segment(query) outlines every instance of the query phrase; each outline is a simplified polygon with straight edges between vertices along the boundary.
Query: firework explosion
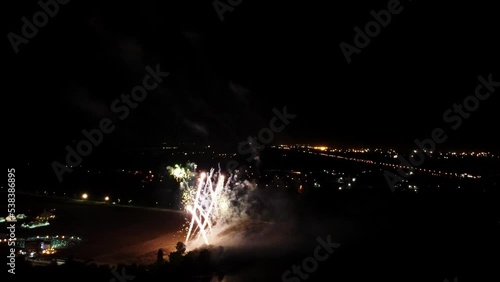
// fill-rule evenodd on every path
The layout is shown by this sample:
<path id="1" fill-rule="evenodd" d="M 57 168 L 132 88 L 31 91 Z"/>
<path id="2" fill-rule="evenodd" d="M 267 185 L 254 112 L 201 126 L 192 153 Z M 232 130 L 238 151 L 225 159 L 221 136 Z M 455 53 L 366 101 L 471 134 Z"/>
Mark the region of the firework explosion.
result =
<path id="1" fill-rule="evenodd" d="M 227 178 L 219 171 L 212 169 L 208 172 L 202 172 L 196 173 L 196 165 L 191 163 L 184 167 L 177 165 L 173 167 L 167 167 L 170 174 L 180 183 L 182 196 L 181 201 L 182 205 L 190 215 L 185 224 L 184 229 L 187 233 L 186 238 L 186 245 L 203 243 L 209 245 L 216 239 L 217 235 L 216 226 L 219 231 L 225 226 L 237 220 L 243 219 L 246 215 L 246 207 L 245 202 L 247 188 L 253 186 L 247 181 L 238 181 L 236 177 L 231 175 Z"/>

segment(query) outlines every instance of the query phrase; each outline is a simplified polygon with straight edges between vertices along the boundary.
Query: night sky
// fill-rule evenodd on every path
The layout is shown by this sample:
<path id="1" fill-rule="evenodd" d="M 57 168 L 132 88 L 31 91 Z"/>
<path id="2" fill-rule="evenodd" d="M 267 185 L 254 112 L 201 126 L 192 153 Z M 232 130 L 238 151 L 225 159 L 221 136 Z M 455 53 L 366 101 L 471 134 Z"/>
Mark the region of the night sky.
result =
<path id="1" fill-rule="evenodd" d="M 474 92 L 479 74 L 500 82 L 497 10 L 490 2 L 458 2 L 438 4 L 433 1 L 401 1 L 403 11 L 391 17 L 391 22 L 358 54 L 353 54 L 349 65 L 339 46 L 342 41 L 353 45 L 354 27 L 364 28 L 367 22 L 372 21 L 371 10 L 387 9 L 388 1 L 345 1 L 341 2 L 267 1 L 245 0 L 231 12 L 225 12 L 222 23 L 211 1 L 88 1 L 72 0 L 59 9 L 27 44 L 20 44 L 16 55 L 7 36 L 10 31 L 20 35 L 23 15 L 30 19 L 40 8 L 36 1 L 11 1 L 3 7 L 5 86 L 3 93 L 5 149 L 19 159 L 40 158 L 48 162 L 65 157 L 64 147 L 82 139 L 81 130 L 96 128 L 100 120 L 107 117 L 113 120 L 117 130 L 106 136 L 99 149 L 155 146 L 162 142 L 197 142 L 225 145 L 236 150 L 237 144 L 267 125 L 273 115 L 272 109 L 286 106 L 289 112 L 298 116 L 276 138 L 277 142 L 302 142 L 339 146 L 356 146 L 411 147 L 415 138 L 428 138 L 435 127 L 444 127 L 450 139 L 439 148 L 495 149 L 500 140 L 497 136 L 499 115 L 500 89 L 494 93 L 454 132 L 443 121 L 443 112 Z M 157 89 L 149 92 L 147 98 L 122 121 L 110 109 L 111 103 L 123 93 L 129 94 L 133 87 L 140 84 L 147 73 L 145 67 L 158 65 L 169 75 Z"/>

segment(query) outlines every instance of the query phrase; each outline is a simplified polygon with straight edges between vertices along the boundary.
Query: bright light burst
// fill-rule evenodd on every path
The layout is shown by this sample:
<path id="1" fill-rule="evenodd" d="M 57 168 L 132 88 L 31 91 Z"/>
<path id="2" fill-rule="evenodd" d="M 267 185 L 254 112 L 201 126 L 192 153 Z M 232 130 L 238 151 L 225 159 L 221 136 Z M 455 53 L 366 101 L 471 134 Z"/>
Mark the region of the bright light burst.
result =
<path id="1" fill-rule="evenodd" d="M 189 168 L 183 168 L 176 164 L 174 167 L 167 167 L 167 168 L 172 176 L 174 176 L 175 180 L 179 181 L 180 182 L 185 180 L 189 178 L 190 174 L 190 172 Z"/>
<path id="2" fill-rule="evenodd" d="M 197 177 L 195 172 L 196 168 L 196 164 L 189 164 L 194 169 L 183 168 L 178 165 L 172 167 L 168 167 L 170 174 L 181 184 L 182 204 L 191 217 L 186 222 L 185 230 L 187 234 L 185 239 L 186 243 L 204 243 L 208 245 L 215 239 L 216 235 L 215 226 L 220 227 L 231 222 L 233 219 L 240 219 L 245 216 L 244 196 L 236 201 L 236 195 L 237 191 L 242 192 L 241 188 L 245 188 L 251 186 L 247 181 L 237 181 L 235 176 L 231 175 L 227 178 L 219 171 L 212 169 L 208 172 L 200 172 Z"/>

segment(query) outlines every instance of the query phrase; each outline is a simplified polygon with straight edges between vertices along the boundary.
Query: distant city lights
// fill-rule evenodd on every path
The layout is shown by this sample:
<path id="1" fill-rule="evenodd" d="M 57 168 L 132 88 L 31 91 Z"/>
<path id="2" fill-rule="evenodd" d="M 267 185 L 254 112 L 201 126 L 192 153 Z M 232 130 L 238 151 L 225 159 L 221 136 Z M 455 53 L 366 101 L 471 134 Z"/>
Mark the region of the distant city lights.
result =
<path id="1" fill-rule="evenodd" d="M 361 154 L 371 153 L 374 157 L 373 152 L 386 158 L 397 159 L 401 156 L 395 149 L 375 149 L 373 150 L 364 148 L 358 149 L 343 149 L 331 148 L 324 146 L 315 146 L 296 144 L 294 145 L 285 145 L 273 146 L 276 148 L 283 150 L 290 150 L 295 149 L 300 152 L 335 158 L 367 164 L 384 166 L 395 169 L 410 169 L 415 171 L 409 171 L 408 175 L 413 175 L 417 172 L 424 172 L 435 176 L 480 179 L 481 175 L 476 175 L 468 173 L 448 172 L 437 169 L 429 169 L 418 167 L 413 167 L 384 162 L 385 161 L 377 161 L 352 157 L 352 153 Z M 500 156 L 496 156 L 488 152 L 439 152 L 435 154 L 437 152 L 431 151 L 423 150 L 424 153 L 430 153 L 430 157 L 440 159 L 472 157 L 481 157 L 500 158 Z M 418 150 L 411 150 L 411 158 L 413 154 L 418 153 Z"/>

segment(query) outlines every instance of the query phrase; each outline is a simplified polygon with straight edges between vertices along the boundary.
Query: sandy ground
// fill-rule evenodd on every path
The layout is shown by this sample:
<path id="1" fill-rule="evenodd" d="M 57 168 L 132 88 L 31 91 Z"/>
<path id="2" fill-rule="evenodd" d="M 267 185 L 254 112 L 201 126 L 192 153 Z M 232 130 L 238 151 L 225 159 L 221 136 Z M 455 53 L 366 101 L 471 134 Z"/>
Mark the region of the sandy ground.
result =
<path id="1" fill-rule="evenodd" d="M 49 198 L 21 196 L 17 201 L 19 211 L 23 211 L 56 208 L 56 217 L 49 226 L 29 230 L 23 229 L 18 230 L 18 237 L 55 235 L 78 236 L 85 240 L 79 245 L 59 251 L 57 255 L 63 257 L 72 256 L 77 260 L 92 261 L 101 264 L 134 263 L 150 263 L 155 261 L 158 249 L 162 248 L 166 258 L 170 251 L 174 251 L 176 243 L 185 239 L 181 231 L 186 215 L 180 211 L 151 208 L 121 207 L 107 204 L 84 203 L 76 201 L 68 202 Z"/>

